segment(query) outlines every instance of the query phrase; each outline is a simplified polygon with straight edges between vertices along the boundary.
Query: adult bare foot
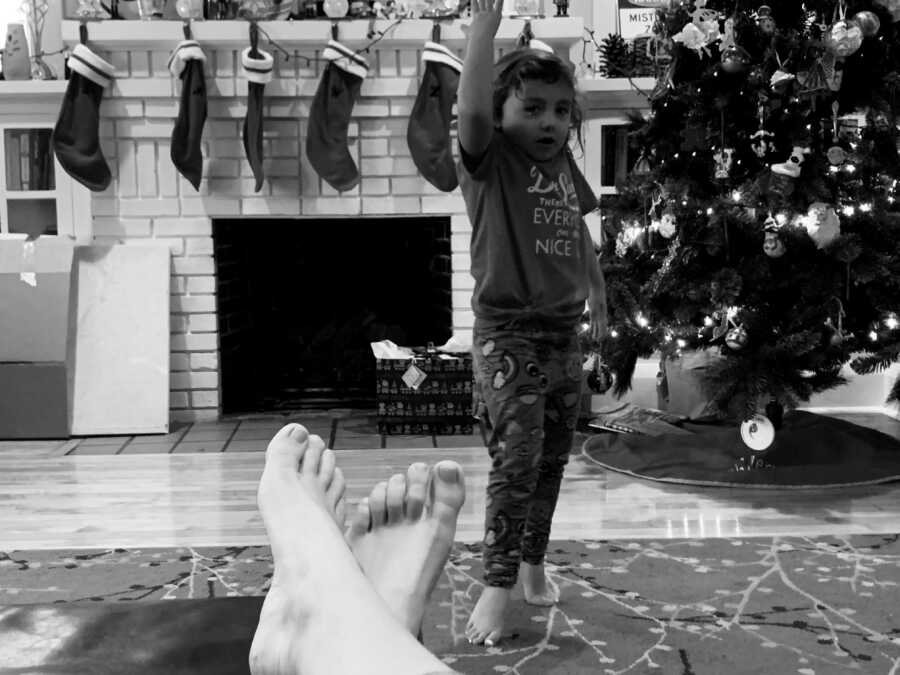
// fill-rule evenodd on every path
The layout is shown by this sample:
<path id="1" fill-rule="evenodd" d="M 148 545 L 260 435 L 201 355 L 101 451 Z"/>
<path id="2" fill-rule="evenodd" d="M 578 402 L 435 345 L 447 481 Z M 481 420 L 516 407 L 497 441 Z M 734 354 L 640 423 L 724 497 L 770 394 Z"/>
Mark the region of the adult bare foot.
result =
<path id="1" fill-rule="evenodd" d="M 360 502 L 357 514 L 352 518 L 346 539 L 350 547 L 368 579 L 396 617 L 415 636 L 420 630 L 425 607 L 448 558 L 455 534 L 458 515 L 466 497 L 462 469 L 455 461 L 441 461 L 430 470 L 424 463 L 411 464 L 405 475 L 396 473 L 388 481 L 376 484 L 369 497 Z"/>
<path id="2" fill-rule="evenodd" d="M 557 585 L 547 577 L 543 563 L 537 565 L 521 562 L 519 576 L 522 581 L 525 603 L 537 606 L 553 606 L 559 601 L 559 590 Z"/>
<path id="3" fill-rule="evenodd" d="M 395 619 L 362 572 L 335 521 L 340 499 L 336 494 L 335 469 L 319 441 L 314 441 L 301 425 L 290 424 L 278 432 L 267 447 L 265 465 L 258 491 L 258 503 L 269 538 L 275 567 L 272 583 L 263 605 L 250 652 L 250 668 L 253 675 L 352 675 L 363 673 L 375 675 L 419 675 L 430 672 L 447 672 L 446 666 L 426 649 Z"/>
<path id="4" fill-rule="evenodd" d="M 471 644 L 484 644 L 489 647 L 496 645 L 500 640 L 503 630 L 506 610 L 512 589 L 500 587 L 486 586 L 478 600 L 466 628 L 466 636 Z"/>

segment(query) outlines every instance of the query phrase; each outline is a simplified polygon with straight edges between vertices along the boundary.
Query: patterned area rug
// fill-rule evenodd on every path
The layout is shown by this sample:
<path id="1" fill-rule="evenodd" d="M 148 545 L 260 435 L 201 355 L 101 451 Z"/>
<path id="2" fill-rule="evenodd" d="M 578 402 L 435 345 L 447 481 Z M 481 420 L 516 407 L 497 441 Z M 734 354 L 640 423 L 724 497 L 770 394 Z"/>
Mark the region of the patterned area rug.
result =
<path id="1" fill-rule="evenodd" d="M 530 675 L 649 673 L 709 675 L 762 673 L 812 675 L 900 672 L 900 535 L 868 535 L 843 538 L 800 538 L 553 542 L 548 557 L 552 578 L 560 587 L 563 600 L 557 608 L 539 609 L 524 605 L 520 592 L 514 592 L 508 639 L 492 650 L 469 646 L 462 637 L 465 623 L 482 585 L 479 547 L 457 545 L 426 615 L 424 643 L 451 666 L 467 674 L 510 673 Z M 247 673 L 246 656 L 271 573 L 271 556 L 267 547 L 91 551 L 10 551 L 0 558 L 0 672 L 90 674 Z"/>

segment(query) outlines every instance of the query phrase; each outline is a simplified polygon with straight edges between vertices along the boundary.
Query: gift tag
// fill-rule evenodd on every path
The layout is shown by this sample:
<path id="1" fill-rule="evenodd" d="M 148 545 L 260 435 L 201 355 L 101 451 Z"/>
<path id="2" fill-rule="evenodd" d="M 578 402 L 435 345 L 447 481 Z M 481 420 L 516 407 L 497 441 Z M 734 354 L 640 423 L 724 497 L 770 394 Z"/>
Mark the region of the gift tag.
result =
<path id="1" fill-rule="evenodd" d="M 413 363 L 412 363 L 404 373 L 402 377 L 403 382 L 409 387 L 415 390 L 418 389 L 427 377 L 427 374 Z"/>
<path id="2" fill-rule="evenodd" d="M 765 415 L 758 415 L 753 418 L 745 421 L 741 424 L 740 432 L 743 442 L 752 450 L 759 452 L 765 450 L 771 445 L 774 440 L 775 434 L 775 428 L 771 421 Z"/>

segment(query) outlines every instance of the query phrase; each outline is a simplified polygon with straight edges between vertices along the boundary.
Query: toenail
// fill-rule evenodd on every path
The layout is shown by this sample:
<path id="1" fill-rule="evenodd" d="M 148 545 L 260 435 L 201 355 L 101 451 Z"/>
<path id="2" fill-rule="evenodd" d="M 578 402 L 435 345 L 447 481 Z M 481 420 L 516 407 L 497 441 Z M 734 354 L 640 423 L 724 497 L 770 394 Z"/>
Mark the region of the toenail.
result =
<path id="1" fill-rule="evenodd" d="M 455 465 L 449 464 L 440 464 L 438 467 L 438 474 L 441 479 L 448 482 L 455 482 L 457 479 L 457 471 Z"/>
<path id="2" fill-rule="evenodd" d="M 493 647 L 494 645 L 494 641 L 489 639 L 486 639 L 484 643 L 486 647 Z"/>
<path id="3" fill-rule="evenodd" d="M 307 438 L 308 434 L 307 430 L 301 425 L 295 425 L 291 430 L 289 435 L 295 440 L 302 442 Z"/>

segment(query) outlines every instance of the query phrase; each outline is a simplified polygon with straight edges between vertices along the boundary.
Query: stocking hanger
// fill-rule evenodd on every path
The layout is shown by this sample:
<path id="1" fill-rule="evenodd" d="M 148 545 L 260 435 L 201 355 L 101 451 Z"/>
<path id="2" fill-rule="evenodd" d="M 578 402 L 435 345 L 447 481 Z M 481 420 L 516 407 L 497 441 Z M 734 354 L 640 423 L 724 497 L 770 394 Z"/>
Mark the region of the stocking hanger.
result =
<path id="1" fill-rule="evenodd" d="M 191 19 L 185 19 L 183 23 L 183 33 L 185 40 L 191 40 L 192 38 Z"/>
<path id="2" fill-rule="evenodd" d="M 86 45 L 88 40 L 88 30 L 86 21 L 81 21 L 79 25 L 79 40 L 82 45 Z"/>
<path id="3" fill-rule="evenodd" d="M 436 43 L 440 43 L 441 34 L 441 30 L 440 21 L 450 21 L 454 20 L 455 16 L 447 16 L 445 17 L 437 17 L 433 18 L 433 23 L 431 37 L 431 41 Z"/>
<path id="4" fill-rule="evenodd" d="M 262 57 L 258 49 L 259 33 L 259 28 L 256 21 L 251 21 L 249 28 L 250 51 L 249 56 L 254 59 L 258 59 Z"/>

